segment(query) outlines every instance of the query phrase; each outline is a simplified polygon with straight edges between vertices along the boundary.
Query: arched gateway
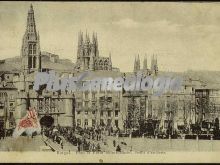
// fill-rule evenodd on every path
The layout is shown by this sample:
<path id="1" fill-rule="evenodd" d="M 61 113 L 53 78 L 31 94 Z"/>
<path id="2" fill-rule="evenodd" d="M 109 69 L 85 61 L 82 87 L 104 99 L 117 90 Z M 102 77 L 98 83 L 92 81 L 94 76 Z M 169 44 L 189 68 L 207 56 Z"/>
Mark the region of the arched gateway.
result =
<path id="1" fill-rule="evenodd" d="M 54 123 L 54 118 L 48 115 L 43 116 L 40 120 L 40 123 L 42 127 L 51 127 Z"/>

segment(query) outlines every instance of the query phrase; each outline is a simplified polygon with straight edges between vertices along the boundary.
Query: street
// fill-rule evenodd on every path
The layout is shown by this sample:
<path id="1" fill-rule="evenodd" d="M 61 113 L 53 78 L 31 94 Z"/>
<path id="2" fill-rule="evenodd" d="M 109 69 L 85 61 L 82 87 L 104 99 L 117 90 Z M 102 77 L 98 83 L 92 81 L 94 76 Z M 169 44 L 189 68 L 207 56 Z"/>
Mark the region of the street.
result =
<path id="1" fill-rule="evenodd" d="M 110 136 L 107 136 L 105 142 L 101 141 L 92 140 L 90 141 L 96 144 L 99 143 L 102 152 L 107 152 L 111 153 L 116 151 L 116 147 L 113 146 L 113 140 L 117 141 L 116 142 L 116 146 L 119 145 L 121 149 L 121 152 L 127 152 L 134 151 L 132 152 L 161 151 L 220 151 L 220 141 L 216 140 L 193 140 L 171 139 L 172 140 L 166 139 L 158 139 L 136 138 L 118 138 Z M 55 152 L 56 151 L 65 151 L 76 152 L 78 148 L 67 141 L 64 142 L 63 150 L 61 146 L 44 136 L 44 138 L 40 135 L 31 138 L 26 136 L 21 136 L 16 139 L 12 137 L 7 137 L 4 139 L 0 140 L 0 151 L 42 151 L 42 148 L 47 148 L 46 152 L 47 151 L 53 151 L 49 148 L 53 148 Z"/>

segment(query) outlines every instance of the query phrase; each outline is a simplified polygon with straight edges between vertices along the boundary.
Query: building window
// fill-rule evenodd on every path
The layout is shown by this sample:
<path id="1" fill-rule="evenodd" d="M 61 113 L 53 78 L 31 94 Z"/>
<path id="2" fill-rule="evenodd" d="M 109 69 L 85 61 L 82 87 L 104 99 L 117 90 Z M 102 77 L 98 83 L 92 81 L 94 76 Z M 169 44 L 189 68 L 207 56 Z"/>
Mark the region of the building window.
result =
<path id="1" fill-rule="evenodd" d="M 80 102 L 77 103 L 77 108 L 80 109 L 82 108 L 82 103 Z"/>
<path id="2" fill-rule="evenodd" d="M 100 103 L 100 108 L 103 109 L 104 107 L 104 103 Z"/>
<path id="3" fill-rule="evenodd" d="M 88 99 L 88 92 L 85 92 L 85 99 Z"/>
<path id="4" fill-rule="evenodd" d="M 80 114 L 80 111 L 77 111 L 77 114 Z"/>
<path id="5" fill-rule="evenodd" d="M 33 25 L 30 25 L 30 32 L 33 32 Z M 31 18 L 30 20 L 32 20 Z"/>
<path id="6" fill-rule="evenodd" d="M 36 44 L 34 44 L 33 47 L 33 54 L 36 55 Z"/>
<path id="7" fill-rule="evenodd" d="M 88 108 L 88 102 L 85 102 L 85 107 Z"/>
<path id="8" fill-rule="evenodd" d="M 81 124 L 81 120 L 79 119 L 77 119 L 77 126 L 80 126 Z"/>
<path id="9" fill-rule="evenodd" d="M 43 108 L 43 100 L 39 100 L 38 103 L 38 109 L 41 111 Z"/>
<path id="10" fill-rule="evenodd" d="M 32 44 L 29 44 L 29 53 L 31 56 L 32 52 Z"/>
<path id="11" fill-rule="evenodd" d="M 93 101 L 94 100 L 96 95 L 93 91 L 92 96 Z"/>
<path id="12" fill-rule="evenodd" d="M 107 102 L 111 103 L 112 101 L 112 97 L 107 97 Z"/>
<path id="13" fill-rule="evenodd" d="M 32 68 L 32 57 L 30 55 L 28 58 L 28 67 L 31 68 Z"/>
<path id="14" fill-rule="evenodd" d="M 14 98 L 14 96 L 12 95 L 10 95 L 10 99 L 13 100 Z"/>
<path id="15" fill-rule="evenodd" d="M 118 117 L 118 112 L 120 111 L 116 110 L 115 113 L 115 117 Z"/>
<path id="16" fill-rule="evenodd" d="M 111 117 L 111 111 L 108 111 L 108 117 Z"/>
<path id="17" fill-rule="evenodd" d="M 104 102 L 105 101 L 105 97 L 103 96 L 99 98 L 100 102 Z"/>
<path id="18" fill-rule="evenodd" d="M 100 116 L 103 116 L 103 111 L 101 111 L 100 114 Z"/>
<path id="19" fill-rule="evenodd" d="M 96 122 L 95 119 L 92 119 L 92 126 L 95 126 Z"/>
<path id="20" fill-rule="evenodd" d="M 33 60 L 33 68 L 36 68 L 36 57 L 34 55 Z"/>
<path id="21" fill-rule="evenodd" d="M 95 114 L 97 112 L 93 111 L 92 110 L 92 114 Z"/>
<path id="22" fill-rule="evenodd" d="M 84 124 L 86 127 L 88 124 L 88 119 L 85 119 Z"/>
<path id="23" fill-rule="evenodd" d="M 55 112 L 56 108 L 56 102 L 53 98 L 51 101 L 51 108 L 52 112 Z"/>
<path id="24" fill-rule="evenodd" d="M 117 101 L 115 104 L 115 108 L 119 108 L 119 103 Z"/>
<path id="25" fill-rule="evenodd" d="M 108 119 L 107 121 L 107 125 L 110 126 L 111 124 L 111 119 Z"/>
<path id="26" fill-rule="evenodd" d="M 118 120 L 115 120 L 115 126 L 118 127 Z"/>
<path id="27" fill-rule="evenodd" d="M 12 118 L 13 116 L 13 112 L 10 112 L 9 114 L 9 118 Z"/>

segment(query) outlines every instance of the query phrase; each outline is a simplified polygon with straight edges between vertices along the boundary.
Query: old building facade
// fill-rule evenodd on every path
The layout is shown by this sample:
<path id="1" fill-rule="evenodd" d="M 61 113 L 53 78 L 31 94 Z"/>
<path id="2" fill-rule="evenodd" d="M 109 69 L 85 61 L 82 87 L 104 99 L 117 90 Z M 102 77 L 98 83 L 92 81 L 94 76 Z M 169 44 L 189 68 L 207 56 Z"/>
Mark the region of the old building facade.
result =
<path id="1" fill-rule="evenodd" d="M 78 43 L 77 58 L 76 65 L 75 69 L 84 70 L 89 70 L 93 71 L 98 70 L 107 70 L 111 71 L 112 69 L 112 65 L 111 58 L 110 54 L 109 57 L 103 57 L 99 56 L 99 52 L 98 43 L 97 34 L 93 33 L 92 37 L 92 41 L 90 41 L 90 38 L 87 32 L 84 39 L 83 34 L 82 32 L 79 32 Z"/>
<path id="2" fill-rule="evenodd" d="M 54 70 L 59 77 L 71 77 L 76 76 L 85 71 L 90 71 L 93 73 L 91 77 L 87 77 L 86 82 L 98 77 L 110 77 L 114 78 L 128 76 L 131 74 L 137 75 L 138 72 L 142 72 L 144 76 L 150 76 L 156 78 L 163 75 L 158 70 L 157 56 L 151 57 L 151 64 L 149 68 L 147 57 L 144 58 L 142 70 L 139 56 L 135 59 L 133 72 L 123 73 L 112 66 L 111 54 L 109 57 L 102 57 L 99 52 L 97 34 L 93 33 L 91 40 L 87 32 L 84 37 L 82 32 L 79 32 L 77 55 L 77 60 L 74 66 L 67 60 L 61 60 L 58 55 L 46 52 L 41 52 L 40 47 L 40 36 L 37 32 L 33 6 L 31 5 L 28 13 L 26 30 L 22 41 L 21 56 L 21 68 L 15 72 L 11 69 L 4 71 L 2 67 L 6 68 L 4 61 L 0 61 L 1 74 L 0 87 L 0 127 L 14 127 L 25 114 L 29 107 L 35 107 L 38 112 L 40 118 L 47 116 L 51 116 L 54 120 L 54 125 L 58 125 L 68 127 L 78 126 L 83 128 L 103 126 L 112 130 L 120 129 L 122 131 L 141 129 L 140 132 L 146 132 L 153 129 L 153 134 L 158 131 L 177 130 L 188 127 L 196 123 L 200 123 L 205 120 L 212 122 L 219 114 L 219 97 L 220 93 L 218 88 L 208 88 L 199 81 L 195 81 L 188 78 L 184 78 L 184 82 L 180 91 L 176 93 L 165 93 L 161 96 L 154 96 L 152 91 L 127 92 L 123 91 L 104 91 L 100 90 L 94 91 L 47 91 L 45 86 L 41 86 L 36 92 L 33 88 L 35 77 L 37 72 L 47 72 Z M 48 63 L 43 63 L 48 60 Z"/>

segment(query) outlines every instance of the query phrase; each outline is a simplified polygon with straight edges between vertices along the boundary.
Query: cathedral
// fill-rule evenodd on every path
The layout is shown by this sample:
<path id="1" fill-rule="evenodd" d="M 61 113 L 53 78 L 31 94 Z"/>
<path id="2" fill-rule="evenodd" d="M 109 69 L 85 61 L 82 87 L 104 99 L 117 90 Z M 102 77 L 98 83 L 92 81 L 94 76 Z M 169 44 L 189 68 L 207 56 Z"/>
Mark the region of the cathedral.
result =
<path id="1" fill-rule="evenodd" d="M 75 69 L 80 70 L 89 70 L 93 71 L 98 70 L 106 70 L 111 71 L 112 69 L 111 55 L 108 56 L 110 57 L 103 57 L 99 56 L 98 42 L 97 35 L 98 34 L 93 33 L 91 41 L 90 38 L 88 34 L 86 33 L 85 37 L 83 37 L 83 33 L 81 32 L 79 32 L 78 42 L 77 59 Z"/>
<path id="2" fill-rule="evenodd" d="M 154 54 L 152 58 L 151 56 L 151 66 L 152 67 L 148 68 L 147 61 L 147 57 L 144 58 L 143 65 L 143 69 L 141 69 L 140 62 L 139 54 L 137 58 L 135 56 L 134 66 L 134 70 L 132 70 L 136 73 L 141 70 L 143 71 L 147 71 L 148 75 L 153 75 L 151 74 L 157 75 L 158 73 L 157 56 L 155 59 Z"/>

